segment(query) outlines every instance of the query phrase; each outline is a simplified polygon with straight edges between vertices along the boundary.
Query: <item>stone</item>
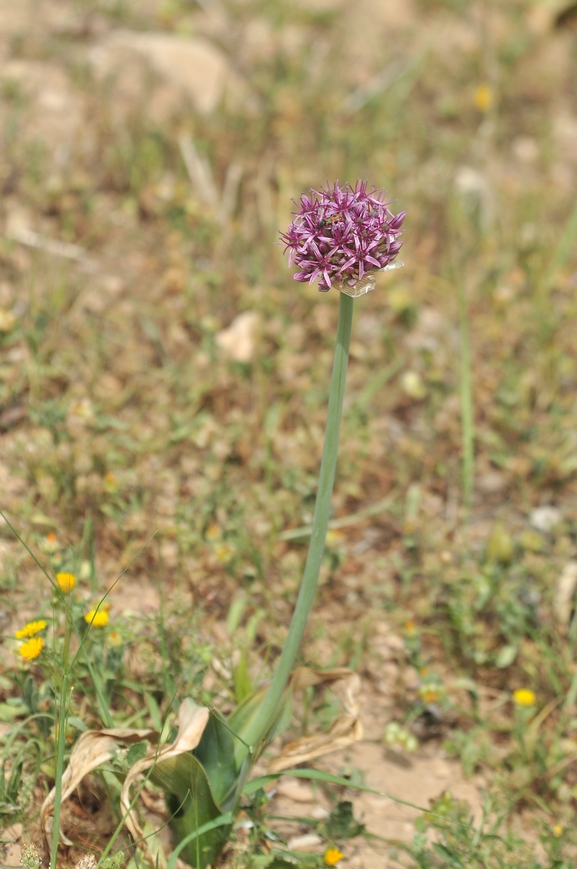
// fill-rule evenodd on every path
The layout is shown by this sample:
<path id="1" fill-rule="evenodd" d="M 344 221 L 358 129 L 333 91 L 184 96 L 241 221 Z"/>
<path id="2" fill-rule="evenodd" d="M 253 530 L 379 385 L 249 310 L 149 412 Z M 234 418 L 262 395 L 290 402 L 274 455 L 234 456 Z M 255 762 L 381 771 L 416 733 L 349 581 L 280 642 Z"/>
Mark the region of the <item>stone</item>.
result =
<path id="1" fill-rule="evenodd" d="M 118 78 L 120 88 L 125 92 L 125 96 L 144 96 L 147 85 L 145 71 L 134 68 L 130 76 L 126 75 L 126 65 L 130 57 L 139 59 L 156 73 L 172 90 L 173 94 L 166 93 L 165 98 L 174 110 L 177 106 L 179 96 L 190 100 L 197 111 L 204 115 L 214 111 L 226 97 L 248 96 L 248 89 L 238 74 L 234 72 L 225 54 L 209 40 L 198 37 L 186 37 L 165 33 L 143 33 L 122 29 L 111 33 L 92 50 L 90 58 L 99 78 Z"/>
<path id="2" fill-rule="evenodd" d="M 562 520 L 562 514 L 558 508 L 549 505 L 537 508 L 533 510 L 529 518 L 530 524 L 538 530 L 544 533 L 550 533 Z"/>

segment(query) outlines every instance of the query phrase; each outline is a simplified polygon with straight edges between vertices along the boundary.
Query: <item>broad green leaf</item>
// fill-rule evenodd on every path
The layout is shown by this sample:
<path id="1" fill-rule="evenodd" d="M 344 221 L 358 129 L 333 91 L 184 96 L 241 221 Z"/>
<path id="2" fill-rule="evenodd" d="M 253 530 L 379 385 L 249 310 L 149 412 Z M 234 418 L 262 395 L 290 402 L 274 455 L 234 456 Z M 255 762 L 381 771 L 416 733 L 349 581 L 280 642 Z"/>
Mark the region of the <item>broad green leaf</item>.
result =
<path id="1" fill-rule="evenodd" d="M 209 865 L 214 866 L 215 860 L 228 838 L 231 826 L 223 823 L 207 827 L 212 822 L 223 816 L 216 803 L 206 773 L 198 759 L 190 753 L 184 753 L 178 756 L 157 763 L 151 774 L 151 780 L 165 790 L 167 806 L 171 816 L 170 826 L 179 844 L 179 853 L 183 850 L 186 861 L 197 869 L 204 869 Z"/>
<path id="2" fill-rule="evenodd" d="M 238 766 L 246 755 L 246 747 L 243 742 L 245 735 L 249 730 L 252 723 L 257 720 L 259 715 L 264 698 L 267 692 L 267 687 L 253 693 L 244 699 L 230 715 L 227 723 L 233 733 L 239 738 L 235 747 L 235 761 Z M 285 692 L 277 710 L 277 716 L 264 741 L 265 745 L 282 732 L 289 726 L 292 716 L 293 707 L 292 700 L 292 691 L 289 686 Z M 253 746 L 253 762 L 258 758 L 263 746 Z"/>
<path id="3" fill-rule="evenodd" d="M 227 724 L 216 714 L 211 712 L 207 725 L 202 735 L 201 741 L 193 753 L 199 760 L 208 778 L 215 801 L 221 810 L 230 808 L 222 805 L 234 789 L 237 773 L 234 757 L 234 739 Z"/>
<path id="4" fill-rule="evenodd" d="M 192 843 L 195 839 L 213 831 L 220 827 L 225 827 L 227 831 L 226 836 L 227 840 L 234 819 L 231 813 L 225 813 L 212 821 L 208 822 L 186 836 L 175 848 L 167 864 L 167 869 L 175 869 L 177 860 L 183 850 Z"/>
<path id="5" fill-rule="evenodd" d="M 237 665 L 233 667 L 233 680 L 236 699 L 239 703 L 252 693 L 252 681 L 250 677 L 248 663 L 248 653 L 246 649 L 243 649 L 240 654 L 240 657 Z"/>

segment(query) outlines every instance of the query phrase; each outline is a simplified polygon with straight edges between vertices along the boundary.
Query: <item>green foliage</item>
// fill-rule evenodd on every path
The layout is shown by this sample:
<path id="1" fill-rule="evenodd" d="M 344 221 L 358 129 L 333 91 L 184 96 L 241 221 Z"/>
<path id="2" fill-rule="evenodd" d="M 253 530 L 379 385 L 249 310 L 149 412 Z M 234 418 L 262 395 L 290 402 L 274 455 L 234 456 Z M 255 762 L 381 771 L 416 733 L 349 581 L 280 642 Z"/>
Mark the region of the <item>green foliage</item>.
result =
<path id="1" fill-rule="evenodd" d="M 489 821 L 492 805 L 489 800 L 485 807 L 483 818 L 479 823 L 475 823 L 466 805 L 446 795 L 432 803 L 431 811 L 416 822 L 417 832 L 411 846 L 407 849 L 419 869 L 494 869 L 569 869 L 570 864 L 551 854 L 545 864 L 535 856 L 535 848 L 517 835 L 502 829 L 502 817 L 498 816 Z M 436 840 L 431 842 L 431 831 Z"/>
<path id="2" fill-rule="evenodd" d="M 362 834 L 365 830 L 365 825 L 360 823 L 354 818 L 352 801 L 344 800 L 337 803 L 326 822 L 320 827 L 320 831 L 330 840 L 340 840 L 353 838 Z"/>
<path id="3" fill-rule="evenodd" d="M 151 777 L 154 783 L 165 789 L 171 825 L 178 843 L 187 843 L 183 850 L 187 860 L 198 869 L 211 865 L 227 840 L 231 829 L 230 823 L 211 829 L 204 833 L 199 833 L 202 827 L 221 817 L 223 813 L 215 801 L 211 784 L 200 762 L 192 754 L 183 754 L 176 758 L 162 761 L 155 766 Z M 217 786 L 221 781 L 212 768 L 213 780 Z"/>

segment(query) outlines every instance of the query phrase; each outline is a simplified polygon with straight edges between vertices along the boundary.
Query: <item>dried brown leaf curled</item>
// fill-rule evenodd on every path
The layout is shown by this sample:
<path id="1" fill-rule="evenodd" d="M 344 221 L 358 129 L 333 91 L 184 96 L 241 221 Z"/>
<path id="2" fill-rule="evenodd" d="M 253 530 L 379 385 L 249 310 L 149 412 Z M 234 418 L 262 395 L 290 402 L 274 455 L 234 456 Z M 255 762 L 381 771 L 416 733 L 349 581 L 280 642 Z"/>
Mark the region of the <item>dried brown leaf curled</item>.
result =
<path id="1" fill-rule="evenodd" d="M 361 686 L 359 675 L 346 668 L 338 668 L 327 671 L 318 670 L 311 668 L 301 668 L 293 672 L 291 679 L 291 687 L 295 690 L 301 690 L 307 687 L 328 684 L 338 697 L 346 711 L 332 725 L 326 732 L 301 738 L 286 744 L 279 755 L 269 763 L 268 772 L 277 773 L 344 747 L 362 739 L 363 730 L 359 715 L 359 697 Z"/>

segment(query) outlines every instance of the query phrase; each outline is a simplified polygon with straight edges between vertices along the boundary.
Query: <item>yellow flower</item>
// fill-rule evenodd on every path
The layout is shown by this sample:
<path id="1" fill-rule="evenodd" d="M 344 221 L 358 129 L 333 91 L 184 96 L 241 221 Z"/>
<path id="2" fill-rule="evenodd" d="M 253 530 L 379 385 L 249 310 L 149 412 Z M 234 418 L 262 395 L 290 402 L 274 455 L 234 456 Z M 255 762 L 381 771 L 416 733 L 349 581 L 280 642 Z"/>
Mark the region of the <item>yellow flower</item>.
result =
<path id="1" fill-rule="evenodd" d="M 230 561 L 234 554 L 234 549 L 227 543 L 225 542 L 216 547 L 215 552 L 216 559 L 221 563 L 224 563 Z"/>
<path id="2" fill-rule="evenodd" d="M 112 630 L 109 634 L 107 640 L 109 645 L 113 647 L 117 647 L 123 644 L 122 638 L 116 630 Z"/>
<path id="3" fill-rule="evenodd" d="M 534 705 L 536 701 L 536 695 L 531 689 L 518 689 L 513 692 L 513 700 L 516 705 L 524 707 L 529 707 Z"/>
<path id="4" fill-rule="evenodd" d="M 328 546 L 338 544 L 344 537 L 344 533 L 337 529 L 328 529 L 326 536 L 326 543 Z"/>
<path id="5" fill-rule="evenodd" d="M 18 647 L 18 652 L 25 660 L 30 661 L 39 656 L 45 644 L 44 640 L 39 637 L 32 637 Z"/>
<path id="6" fill-rule="evenodd" d="M 109 615 L 107 609 L 100 609 L 97 611 L 95 607 L 84 616 L 85 621 L 90 625 L 96 627 L 102 627 L 106 626 L 109 620 Z"/>
<path id="7" fill-rule="evenodd" d="M 563 831 L 563 826 L 560 824 L 556 824 L 553 829 L 553 833 L 556 838 L 558 838 L 562 835 Z"/>
<path id="8" fill-rule="evenodd" d="M 15 632 L 15 638 L 20 639 L 28 638 L 34 636 L 46 628 L 47 623 L 43 620 L 38 620 L 27 623 L 24 628 Z"/>
<path id="9" fill-rule="evenodd" d="M 494 101 L 494 93 L 491 87 L 487 84 L 481 84 L 475 89 L 474 96 L 474 102 L 477 109 L 481 112 L 486 113 L 492 108 Z"/>
<path id="10" fill-rule="evenodd" d="M 74 588 L 76 584 L 76 577 L 73 573 L 61 572 L 56 574 L 56 581 L 59 588 L 62 593 L 67 594 L 71 592 Z"/>
<path id="11" fill-rule="evenodd" d="M 326 865 L 332 867 L 337 865 L 344 855 L 338 848 L 334 847 L 329 847 L 325 852 L 324 857 L 324 861 Z"/>

